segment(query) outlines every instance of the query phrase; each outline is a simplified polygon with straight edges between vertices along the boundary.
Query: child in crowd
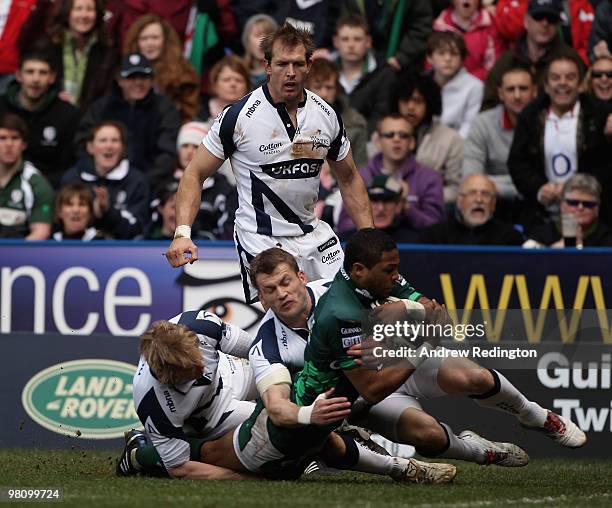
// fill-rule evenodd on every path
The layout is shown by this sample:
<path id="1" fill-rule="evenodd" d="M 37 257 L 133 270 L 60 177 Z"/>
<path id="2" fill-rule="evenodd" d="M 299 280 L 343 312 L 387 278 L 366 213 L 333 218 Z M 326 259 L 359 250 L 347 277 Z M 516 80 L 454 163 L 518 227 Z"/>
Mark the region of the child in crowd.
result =
<path id="1" fill-rule="evenodd" d="M 80 240 L 84 241 L 99 240 L 104 238 L 100 232 L 93 226 L 94 220 L 94 198 L 91 188 L 82 183 L 72 183 L 63 187 L 57 196 L 55 206 L 55 224 L 57 229 L 53 234 L 52 238 L 57 241 L 68 240 Z"/>
<path id="2" fill-rule="evenodd" d="M 466 70 L 481 80 L 485 80 L 488 73 L 504 50 L 505 46 L 496 26 L 496 20 L 482 4 L 482 0 L 452 0 L 451 6 L 444 10 L 434 22 L 432 27 L 436 31 L 442 31 L 455 32 L 463 37 L 467 48 L 467 56 L 464 63 Z"/>
<path id="3" fill-rule="evenodd" d="M 427 50 L 427 60 L 432 69 L 433 77 L 442 90 L 442 114 L 440 118 L 441 122 L 459 131 L 460 135 L 465 139 L 468 135 L 471 123 L 480 110 L 484 87 L 482 82 L 467 71 L 463 65 L 467 52 L 464 40 L 459 34 L 451 32 L 436 32 L 429 38 Z"/>

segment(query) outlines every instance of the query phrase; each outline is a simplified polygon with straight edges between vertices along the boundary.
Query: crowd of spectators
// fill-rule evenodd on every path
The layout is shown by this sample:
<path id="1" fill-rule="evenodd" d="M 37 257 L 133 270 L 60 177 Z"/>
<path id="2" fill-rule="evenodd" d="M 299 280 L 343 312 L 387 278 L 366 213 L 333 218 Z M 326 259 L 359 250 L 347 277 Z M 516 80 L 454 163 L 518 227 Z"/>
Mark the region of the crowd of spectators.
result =
<path id="1" fill-rule="evenodd" d="M 11 0 L 0 3 L 0 237 L 38 240 L 171 239 L 175 228 L 175 201 L 179 178 L 220 111 L 266 81 L 261 40 L 286 22 L 309 31 L 317 47 L 306 86 L 341 114 L 356 164 L 368 188 L 376 226 L 388 231 L 399 243 L 564 246 L 564 227 L 571 215 L 577 245 L 612 247 L 612 0 L 364 0 L 174 0 Z M 192 229 L 195 239 L 231 239 L 237 198 L 231 165 L 227 162 L 203 186 L 201 207 Z M 345 239 L 354 231 L 329 167 L 324 163 L 316 212 Z"/>

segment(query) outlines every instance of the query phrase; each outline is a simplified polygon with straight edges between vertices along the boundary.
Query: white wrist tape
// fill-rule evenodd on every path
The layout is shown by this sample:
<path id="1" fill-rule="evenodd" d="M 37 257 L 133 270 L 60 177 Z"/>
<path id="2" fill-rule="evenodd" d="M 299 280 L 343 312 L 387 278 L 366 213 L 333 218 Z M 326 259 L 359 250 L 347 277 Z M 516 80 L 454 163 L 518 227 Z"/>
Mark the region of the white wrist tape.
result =
<path id="1" fill-rule="evenodd" d="M 309 425 L 311 422 L 311 415 L 314 408 L 314 403 L 308 406 L 304 406 L 300 407 L 298 411 L 298 415 L 297 419 L 299 424 L 304 425 Z"/>
<path id="2" fill-rule="evenodd" d="M 190 239 L 191 237 L 191 227 L 188 225 L 180 225 L 176 227 L 175 231 L 174 238 L 186 238 Z"/>
<path id="3" fill-rule="evenodd" d="M 298 413 L 298 417 L 297 419 L 299 424 L 304 425 L 311 425 L 311 415 L 317 400 L 325 398 L 325 393 L 319 395 L 311 405 L 307 406 L 303 406 L 299 408 Z"/>

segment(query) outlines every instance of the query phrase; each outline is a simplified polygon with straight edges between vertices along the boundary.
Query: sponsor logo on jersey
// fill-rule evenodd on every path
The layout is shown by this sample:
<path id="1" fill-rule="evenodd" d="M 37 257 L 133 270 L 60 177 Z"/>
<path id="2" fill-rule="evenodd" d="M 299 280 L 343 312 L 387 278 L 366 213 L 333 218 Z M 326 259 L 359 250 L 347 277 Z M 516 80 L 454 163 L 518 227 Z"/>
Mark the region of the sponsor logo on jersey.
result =
<path id="1" fill-rule="evenodd" d="M 260 104 L 261 104 L 261 102 L 258 98 L 247 110 L 246 112 L 246 116 L 247 118 L 251 118 L 252 115 Z"/>
<path id="2" fill-rule="evenodd" d="M 28 381 L 22 392 L 22 403 L 29 416 L 40 425 L 48 430 L 61 434 L 92 439 L 109 439 L 122 437 L 124 432 L 139 425 L 139 419 L 134 409 L 132 397 L 132 381 L 136 366 L 123 362 L 100 359 L 84 359 L 57 364 L 40 371 Z"/>
<path id="3" fill-rule="evenodd" d="M 176 408 L 174 402 L 170 393 L 167 389 L 163 392 L 166 403 L 167 408 L 168 407 L 171 412 L 176 412 Z"/>
<path id="4" fill-rule="evenodd" d="M 322 256 L 321 261 L 326 264 L 332 264 L 337 260 L 339 255 L 340 255 L 341 251 L 342 250 L 338 249 L 334 251 L 329 253 Z"/>
<path id="5" fill-rule="evenodd" d="M 346 337 L 342 338 L 342 344 L 345 349 L 349 348 L 354 345 L 357 344 L 361 343 L 361 335 L 354 335 L 356 336 Z"/>
<path id="6" fill-rule="evenodd" d="M 322 244 L 317 247 L 317 250 L 322 253 L 322 252 L 338 243 L 338 239 L 335 237 L 333 237 L 328 240 Z"/>
<path id="7" fill-rule="evenodd" d="M 327 138 L 323 138 L 315 135 L 310 136 L 310 137 L 312 144 L 312 149 L 315 150 L 319 148 L 323 148 L 328 149 L 330 146 L 330 142 Z"/>
<path id="8" fill-rule="evenodd" d="M 11 192 L 10 196 L 11 204 L 19 204 L 23 199 L 23 191 L 20 189 L 13 189 Z"/>
<path id="9" fill-rule="evenodd" d="M 341 324 L 340 329 L 340 335 L 342 342 L 342 346 L 346 349 L 352 346 L 352 345 L 360 343 L 362 339 L 362 327 L 356 323 L 352 322 L 346 322 Z"/>
<path id="10" fill-rule="evenodd" d="M 281 142 L 273 142 L 266 145 L 260 145 L 259 150 L 259 151 L 268 155 L 280 152 L 279 148 L 281 147 L 283 143 Z"/>
<path id="11" fill-rule="evenodd" d="M 322 159 L 301 158 L 289 161 L 282 161 L 270 164 L 266 164 L 260 166 L 264 173 L 276 179 L 300 179 L 316 177 L 319 175 L 323 163 Z"/>
<path id="12" fill-rule="evenodd" d="M 316 104 L 329 116 L 331 116 L 331 113 L 329 109 L 326 104 L 325 104 L 316 97 L 314 95 L 310 95 L 310 96 L 315 104 Z"/>
<path id="13" fill-rule="evenodd" d="M 285 329 L 281 327 L 281 342 L 285 348 L 286 349 L 288 349 L 288 340 L 287 333 Z"/>

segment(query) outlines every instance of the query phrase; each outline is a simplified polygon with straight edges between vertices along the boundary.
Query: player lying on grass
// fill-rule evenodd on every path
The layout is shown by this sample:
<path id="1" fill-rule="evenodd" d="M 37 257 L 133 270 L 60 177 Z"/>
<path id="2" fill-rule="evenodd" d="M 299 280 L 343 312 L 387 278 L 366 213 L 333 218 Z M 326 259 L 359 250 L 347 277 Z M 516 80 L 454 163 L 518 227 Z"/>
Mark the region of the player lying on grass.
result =
<path id="1" fill-rule="evenodd" d="M 223 322 L 213 314 L 202 311 L 187 311 L 171 320 L 156 322 L 140 339 L 141 358 L 134 379 L 134 402 L 138 416 L 144 426 L 146 435 L 139 431 L 132 431 L 126 434 L 126 447 L 117 465 L 117 475 L 125 476 L 139 472 L 182 478 L 201 479 L 241 479 L 254 478 L 238 460 L 233 452 L 232 431 L 250 415 L 256 405 L 248 400 L 257 397 L 252 374 L 247 362 L 224 353 L 245 357 L 252 339 L 238 327 Z M 378 474 L 389 474 L 396 480 L 412 482 L 426 481 L 422 467 L 415 461 L 380 455 L 360 445 L 361 453 L 356 452 L 358 446 L 350 439 L 335 434 L 322 444 L 321 452 L 326 461 L 339 467 Z M 331 397 L 333 389 L 313 405 L 310 419 L 313 424 L 326 426 L 343 420 L 350 412 L 350 404 L 345 397 Z M 303 461 L 313 460 L 310 453 Z M 288 477 L 298 477 L 292 470 Z M 274 477 L 285 477 L 282 471 Z"/>
<path id="2" fill-rule="evenodd" d="M 495 463 L 504 466 L 518 466 L 527 464 L 528 456 L 515 445 L 491 442 L 470 431 L 464 431 L 457 437 L 446 424 L 440 423 L 422 409 L 419 399 L 429 399 L 449 394 L 469 396 L 482 406 L 502 410 L 516 416 L 523 425 L 540 429 L 564 446 L 575 447 L 583 445 L 586 438 L 580 429 L 570 421 L 528 400 L 500 372 L 484 369 L 468 359 L 427 358 L 395 392 L 366 410 L 353 415 L 351 421 L 375 431 L 393 441 L 413 445 L 423 456 L 454 458 L 485 464 Z M 304 353 L 315 314 L 315 306 L 322 305 L 338 310 L 341 301 L 336 295 L 323 299 L 332 281 L 318 281 L 307 283 L 291 255 L 279 249 L 270 249 L 259 254 L 251 263 L 251 278 L 259 293 L 260 300 L 268 310 L 262 321 L 250 358 L 260 394 L 272 383 L 291 385 L 291 375 L 303 367 Z M 413 290 L 397 272 L 398 255 L 394 243 L 377 232 L 372 230 L 361 232 L 349 242 L 354 259 L 348 258 L 352 265 L 345 265 L 345 271 L 337 276 L 334 284 L 344 283 L 351 290 L 350 295 L 366 309 L 374 299 L 387 297 L 388 289 L 380 286 L 394 287 L 392 292 L 431 308 L 440 306 Z M 361 323 L 341 325 L 337 335 L 346 343 L 335 349 L 339 357 L 334 360 L 341 369 L 343 362 L 351 367 L 350 358 L 345 357 L 343 350 L 352 355 L 350 345 Z M 374 401 L 371 394 L 366 388 L 365 398 Z M 363 405 L 363 399 L 358 399 L 356 406 Z M 393 261 L 379 265 L 384 260 Z"/>

